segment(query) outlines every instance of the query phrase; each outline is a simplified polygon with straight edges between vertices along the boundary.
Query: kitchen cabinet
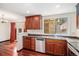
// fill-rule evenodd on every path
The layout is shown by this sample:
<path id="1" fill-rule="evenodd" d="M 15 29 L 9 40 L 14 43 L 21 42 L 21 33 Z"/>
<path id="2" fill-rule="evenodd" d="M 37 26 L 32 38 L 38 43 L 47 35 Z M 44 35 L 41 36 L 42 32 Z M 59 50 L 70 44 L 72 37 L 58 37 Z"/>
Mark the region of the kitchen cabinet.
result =
<path id="1" fill-rule="evenodd" d="M 31 42 L 30 37 L 23 37 L 23 48 L 30 49 L 31 49 Z"/>
<path id="2" fill-rule="evenodd" d="M 41 21 L 41 15 L 36 15 L 32 16 L 26 16 L 25 19 L 26 17 L 25 24 L 25 31 L 28 29 L 40 29 L 41 25 L 40 27 Z"/>
<path id="3" fill-rule="evenodd" d="M 35 52 L 35 38 L 33 37 L 25 37 L 24 35 L 23 40 L 23 48 L 31 50 L 34 50 Z"/>
<path id="4" fill-rule="evenodd" d="M 41 17 L 42 16 L 33 16 L 32 20 L 33 18 L 32 23 L 32 29 L 40 29 L 40 23 L 41 19 L 40 21 Z"/>
<path id="5" fill-rule="evenodd" d="M 79 4 L 77 4 L 76 7 L 76 27 L 79 28 Z"/>
<path id="6" fill-rule="evenodd" d="M 30 16 L 26 17 L 26 21 L 25 26 L 26 24 L 26 29 L 31 29 L 32 27 L 32 18 L 33 17 Z"/>
<path id="7" fill-rule="evenodd" d="M 35 52 L 35 38 L 33 37 L 31 37 L 31 50 L 34 50 Z"/>
<path id="8" fill-rule="evenodd" d="M 61 56 L 67 55 L 67 44 L 66 40 L 55 40 L 57 39 L 54 40 L 50 39 L 46 39 L 45 46 L 46 44 L 46 48 L 44 49 L 46 49 L 46 53 L 54 55 Z"/>

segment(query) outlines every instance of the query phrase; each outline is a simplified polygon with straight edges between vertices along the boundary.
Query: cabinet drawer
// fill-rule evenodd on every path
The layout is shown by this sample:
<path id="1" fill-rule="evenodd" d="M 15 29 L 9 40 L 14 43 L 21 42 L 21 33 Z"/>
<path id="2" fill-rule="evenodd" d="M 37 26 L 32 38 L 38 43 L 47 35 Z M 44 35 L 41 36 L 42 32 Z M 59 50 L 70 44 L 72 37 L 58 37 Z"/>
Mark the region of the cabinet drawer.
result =
<path id="1" fill-rule="evenodd" d="M 65 43 L 66 41 L 67 40 L 63 40 L 53 39 L 47 39 L 46 41 L 50 43 Z"/>

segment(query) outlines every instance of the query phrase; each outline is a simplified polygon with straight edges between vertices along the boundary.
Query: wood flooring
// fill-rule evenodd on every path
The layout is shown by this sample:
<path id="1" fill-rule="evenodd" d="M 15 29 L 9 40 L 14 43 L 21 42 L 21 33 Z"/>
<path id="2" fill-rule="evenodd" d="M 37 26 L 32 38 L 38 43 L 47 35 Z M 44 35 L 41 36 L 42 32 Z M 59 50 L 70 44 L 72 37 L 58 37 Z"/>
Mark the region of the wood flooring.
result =
<path id="1" fill-rule="evenodd" d="M 6 41 L 1 43 L 0 44 L 0 56 L 50 56 L 46 54 L 45 54 L 32 51 L 24 49 L 20 50 L 22 51 L 17 52 L 16 45 L 16 43 L 15 42 L 11 43 L 9 42 L 11 41 Z"/>
<path id="2" fill-rule="evenodd" d="M 17 56 L 16 43 L 15 42 L 11 43 L 9 42 L 11 41 L 8 41 L 0 43 L 0 56 Z"/>
<path id="3" fill-rule="evenodd" d="M 17 53 L 19 54 L 17 55 L 22 56 L 51 56 L 46 54 L 33 51 L 24 49 L 23 49 Z"/>

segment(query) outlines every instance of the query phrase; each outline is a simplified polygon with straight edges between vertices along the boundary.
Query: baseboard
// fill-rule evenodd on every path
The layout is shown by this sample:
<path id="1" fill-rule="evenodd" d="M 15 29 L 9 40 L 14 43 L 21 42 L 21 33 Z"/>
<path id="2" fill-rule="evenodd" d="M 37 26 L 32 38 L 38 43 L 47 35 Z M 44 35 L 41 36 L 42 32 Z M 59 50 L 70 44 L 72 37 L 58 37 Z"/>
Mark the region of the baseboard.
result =
<path id="1" fill-rule="evenodd" d="M 19 52 L 23 50 L 23 48 L 19 50 L 16 51 Z"/>
<path id="2" fill-rule="evenodd" d="M 0 43 L 6 42 L 11 40 L 6 40 L 4 41 L 0 41 Z"/>

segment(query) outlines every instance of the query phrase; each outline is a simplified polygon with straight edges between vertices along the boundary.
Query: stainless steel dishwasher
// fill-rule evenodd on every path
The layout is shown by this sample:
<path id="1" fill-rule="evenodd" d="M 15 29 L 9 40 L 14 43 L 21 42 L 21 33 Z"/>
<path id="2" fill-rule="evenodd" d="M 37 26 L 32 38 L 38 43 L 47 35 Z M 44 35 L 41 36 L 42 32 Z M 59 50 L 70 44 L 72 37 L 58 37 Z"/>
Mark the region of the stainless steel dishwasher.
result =
<path id="1" fill-rule="evenodd" d="M 36 38 L 36 51 L 40 52 L 45 53 L 45 39 L 43 38 Z"/>

